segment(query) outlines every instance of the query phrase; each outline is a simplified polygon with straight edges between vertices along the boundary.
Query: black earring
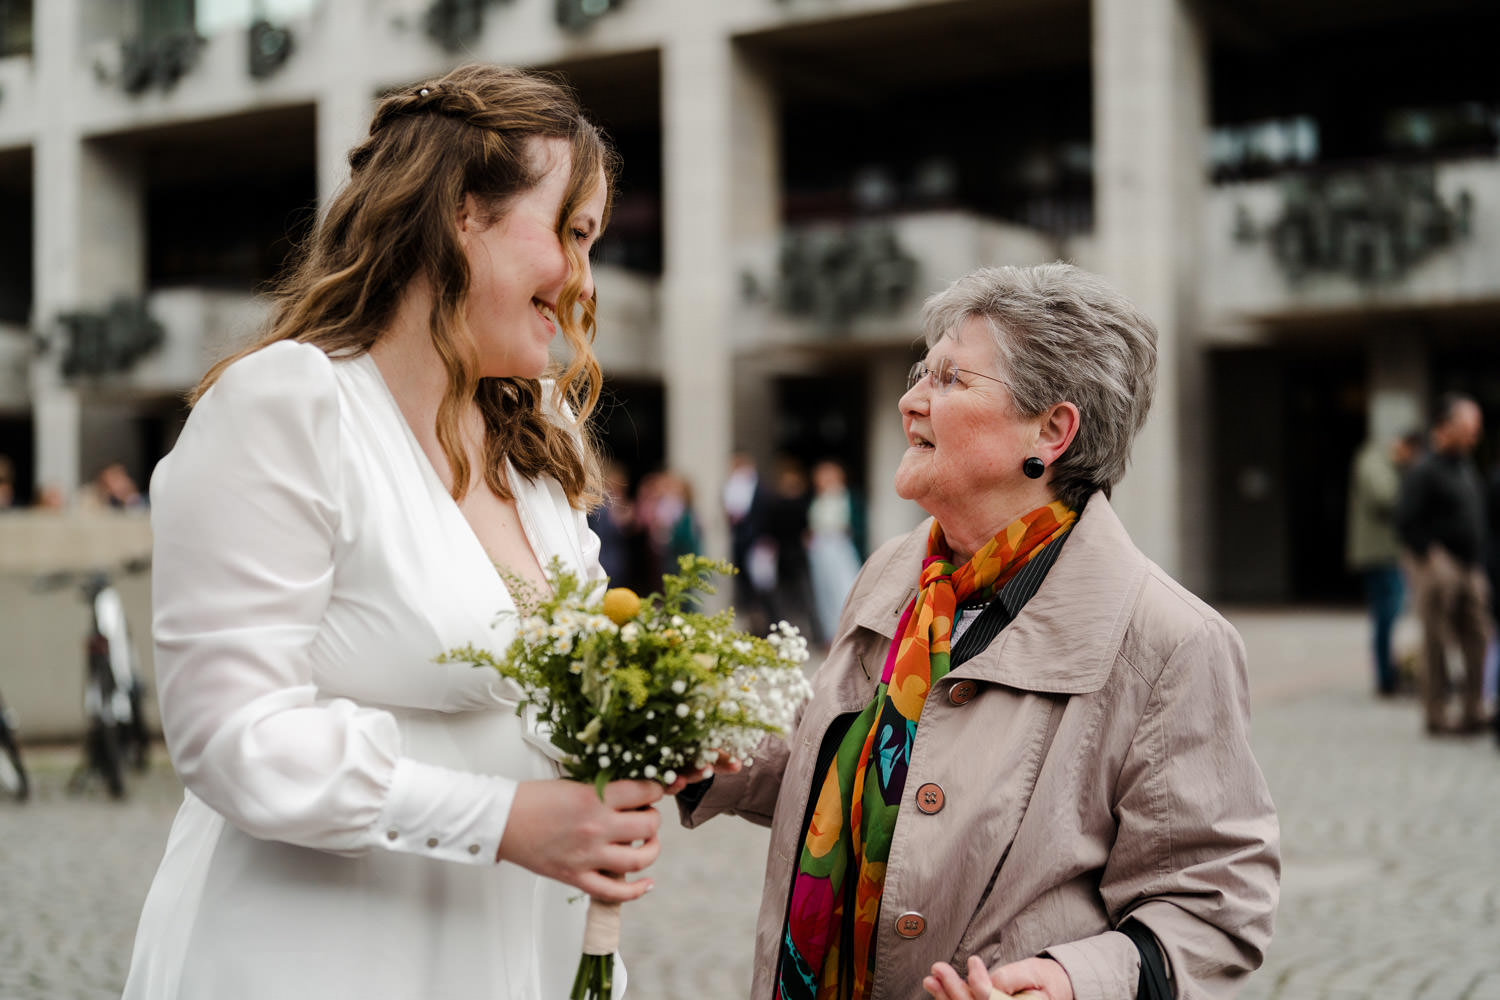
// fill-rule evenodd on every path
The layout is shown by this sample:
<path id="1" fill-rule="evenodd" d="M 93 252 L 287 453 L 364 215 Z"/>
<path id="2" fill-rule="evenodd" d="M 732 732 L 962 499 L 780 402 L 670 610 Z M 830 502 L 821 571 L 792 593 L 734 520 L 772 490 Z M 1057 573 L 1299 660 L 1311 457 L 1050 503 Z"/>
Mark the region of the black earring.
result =
<path id="1" fill-rule="evenodd" d="M 1034 480 L 1042 477 L 1045 471 L 1045 463 L 1038 457 L 1033 456 L 1026 459 L 1023 464 L 1023 472 L 1029 478 Z"/>

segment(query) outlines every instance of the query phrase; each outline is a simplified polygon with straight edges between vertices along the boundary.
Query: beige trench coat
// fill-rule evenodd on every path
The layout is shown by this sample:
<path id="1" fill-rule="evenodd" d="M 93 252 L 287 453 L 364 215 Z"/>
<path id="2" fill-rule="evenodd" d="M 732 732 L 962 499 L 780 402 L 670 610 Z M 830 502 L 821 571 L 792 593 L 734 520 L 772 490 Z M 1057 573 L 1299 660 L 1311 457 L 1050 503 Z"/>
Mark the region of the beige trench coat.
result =
<path id="1" fill-rule="evenodd" d="M 973 954 L 992 965 L 1045 953 L 1065 966 L 1079 1000 L 1134 998 L 1140 963 L 1133 942 L 1113 929 L 1129 914 L 1146 924 L 1161 942 L 1178 998 L 1229 997 L 1262 959 L 1271 935 L 1279 879 L 1278 824 L 1268 790 L 1250 748 L 1247 682 L 1242 642 L 1229 624 L 1138 552 L 1102 494 L 1088 504 L 1041 589 L 990 646 L 934 685 L 920 720 L 887 869 L 877 941 L 875 1000 L 924 997 L 920 982 L 936 960 L 962 965 Z M 722 811 L 773 828 L 756 942 L 753 1000 L 771 999 L 778 952 L 819 746 L 836 717 L 863 709 L 871 697 L 901 612 L 913 597 L 929 529 L 924 526 L 884 546 L 868 560 L 845 606 L 838 637 L 814 681 L 814 695 L 787 739 L 768 740 L 751 768 L 717 778 L 683 823 L 694 827 Z"/>

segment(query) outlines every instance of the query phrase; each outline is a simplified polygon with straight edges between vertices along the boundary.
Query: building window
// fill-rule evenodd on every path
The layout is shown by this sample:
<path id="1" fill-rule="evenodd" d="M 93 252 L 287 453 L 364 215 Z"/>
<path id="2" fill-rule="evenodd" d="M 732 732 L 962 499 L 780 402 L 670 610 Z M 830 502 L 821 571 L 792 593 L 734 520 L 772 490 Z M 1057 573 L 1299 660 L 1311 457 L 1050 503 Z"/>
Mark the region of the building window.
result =
<path id="1" fill-rule="evenodd" d="M 28 54 L 33 50 L 33 0 L 0 0 L 0 57 Z"/>
<path id="2" fill-rule="evenodd" d="M 317 4 L 317 0 L 195 0 L 194 22 L 198 35 L 209 36 L 225 30 L 245 28 L 253 22 L 264 19 L 280 24 L 311 12 Z"/>
<path id="3" fill-rule="evenodd" d="M 140 24 L 142 36 L 146 39 L 155 40 L 192 32 L 194 23 L 194 0 L 144 0 L 140 8 Z"/>

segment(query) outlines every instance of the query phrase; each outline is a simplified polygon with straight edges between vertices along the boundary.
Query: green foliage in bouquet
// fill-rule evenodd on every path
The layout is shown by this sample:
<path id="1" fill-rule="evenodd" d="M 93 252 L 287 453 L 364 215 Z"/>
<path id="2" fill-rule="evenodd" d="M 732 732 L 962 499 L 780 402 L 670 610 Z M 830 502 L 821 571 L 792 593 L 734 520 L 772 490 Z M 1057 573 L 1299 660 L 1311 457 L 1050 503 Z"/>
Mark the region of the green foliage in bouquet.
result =
<path id="1" fill-rule="evenodd" d="M 735 573 L 731 565 L 692 554 L 679 559 L 679 573 L 664 575 L 661 590 L 642 599 L 622 587 L 606 592 L 566 571 L 555 559 L 547 571 L 553 592 L 544 596 L 516 580 L 507 580 L 519 608 L 516 637 L 502 658 L 471 646 L 450 651 L 441 659 L 491 667 L 517 683 L 526 694 L 521 708 L 533 707 L 540 727 L 566 756 L 563 766 L 569 777 L 593 783 L 599 791 L 615 779 L 648 779 L 670 784 L 679 775 L 707 765 L 722 751 L 747 763 L 764 734 L 788 729 L 797 707 L 811 693 L 801 668 L 807 657 L 806 643 L 796 629 L 782 621 L 764 639 L 735 630 L 732 609 L 708 615 L 700 610 L 700 595 L 714 593 L 713 577 Z"/>

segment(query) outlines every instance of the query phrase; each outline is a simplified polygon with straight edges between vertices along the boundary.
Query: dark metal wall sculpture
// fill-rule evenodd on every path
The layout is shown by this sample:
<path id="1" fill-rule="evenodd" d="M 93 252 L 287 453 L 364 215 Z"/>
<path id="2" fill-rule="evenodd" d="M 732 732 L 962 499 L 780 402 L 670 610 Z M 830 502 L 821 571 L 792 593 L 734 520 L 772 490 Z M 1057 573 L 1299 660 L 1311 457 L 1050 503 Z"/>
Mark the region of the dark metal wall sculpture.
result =
<path id="1" fill-rule="evenodd" d="M 166 337 L 162 324 L 150 315 L 143 299 L 118 298 L 103 311 L 76 311 L 59 314 L 58 323 L 66 339 L 61 362 L 61 373 L 67 378 L 86 376 L 95 377 L 123 373 L 131 369 L 139 359 L 159 347 Z"/>
<path id="2" fill-rule="evenodd" d="M 448 52 L 458 52 L 471 43 L 482 33 L 484 18 L 484 9 L 497 0 L 433 0 L 425 15 L 425 26 L 427 34 Z"/>
<path id="3" fill-rule="evenodd" d="M 1426 257 L 1468 236 L 1474 208 L 1472 195 L 1465 189 L 1446 202 L 1437 188 L 1434 165 L 1383 165 L 1335 172 L 1293 174 L 1281 179 L 1282 210 L 1276 220 L 1258 226 L 1244 206 L 1238 206 L 1234 236 L 1241 243 L 1265 241 L 1288 279 L 1297 284 L 1316 274 L 1343 274 L 1369 286 L 1395 282 Z"/>
<path id="4" fill-rule="evenodd" d="M 276 25 L 262 16 L 252 22 L 248 31 L 248 69 L 251 76 L 257 79 L 268 78 L 286 63 L 294 49 L 294 38 L 289 28 Z"/>
<path id="5" fill-rule="evenodd" d="M 432 0 L 425 16 L 425 26 L 428 35 L 450 52 L 457 52 L 469 45 L 482 34 L 486 8 L 502 0 Z M 599 18 L 622 5 L 625 0 L 555 0 L 555 19 L 557 24 L 570 31 L 583 31 Z"/>
<path id="6" fill-rule="evenodd" d="M 623 0 L 556 0 L 555 16 L 558 24 L 568 30 L 579 31 L 586 28 L 603 15 L 623 5 Z"/>
<path id="7" fill-rule="evenodd" d="M 782 237 L 775 290 L 775 306 L 788 315 L 810 318 L 830 333 L 860 317 L 895 313 L 906 303 L 916 286 L 918 261 L 901 246 L 894 226 L 889 221 L 861 221 L 837 230 L 820 229 L 788 232 Z"/>
<path id="8" fill-rule="evenodd" d="M 174 33 L 158 38 L 138 38 L 122 42 L 121 87 L 129 94 L 138 95 L 153 87 L 170 89 L 197 64 L 198 53 L 205 41 L 192 31 Z"/>
<path id="9" fill-rule="evenodd" d="M 153 87 L 169 89 L 195 66 L 205 40 L 196 33 L 193 0 L 142 0 L 139 10 L 139 37 L 122 41 L 122 61 L 119 80 L 122 88 L 129 94 L 138 95 Z"/>

